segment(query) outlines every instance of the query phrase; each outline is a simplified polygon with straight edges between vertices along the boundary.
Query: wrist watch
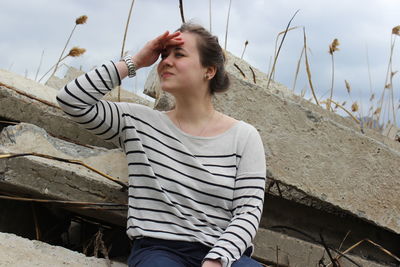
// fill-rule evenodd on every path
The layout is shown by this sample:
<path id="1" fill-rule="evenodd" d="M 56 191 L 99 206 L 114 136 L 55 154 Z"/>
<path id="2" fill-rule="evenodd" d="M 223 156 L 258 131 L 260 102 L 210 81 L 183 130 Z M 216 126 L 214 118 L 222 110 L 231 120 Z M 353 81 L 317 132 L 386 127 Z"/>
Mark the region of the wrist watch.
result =
<path id="1" fill-rule="evenodd" d="M 128 77 L 131 78 L 135 76 L 136 76 L 136 71 L 137 67 L 132 60 L 132 56 L 131 55 L 127 55 L 123 57 L 123 60 L 126 64 L 128 68 Z"/>

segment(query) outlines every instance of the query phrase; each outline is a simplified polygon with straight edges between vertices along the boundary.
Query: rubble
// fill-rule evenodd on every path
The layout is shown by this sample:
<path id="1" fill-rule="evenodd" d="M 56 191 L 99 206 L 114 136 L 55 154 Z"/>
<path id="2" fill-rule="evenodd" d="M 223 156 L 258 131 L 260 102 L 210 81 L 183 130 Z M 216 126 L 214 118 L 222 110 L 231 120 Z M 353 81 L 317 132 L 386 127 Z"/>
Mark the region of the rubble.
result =
<path id="1" fill-rule="evenodd" d="M 255 257 L 263 262 L 274 265 L 279 262 L 280 266 L 315 266 L 324 254 L 324 247 L 298 233 L 303 232 L 317 239 L 322 230 L 326 243 L 338 249 L 347 231 L 352 231 L 343 246 L 343 250 L 361 239 L 370 238 L 398 256 L 400 252 L 398 245 L 400 241 L 400 200 L 398 193 L 400 186 L 400 170 L 397 165 L 400 158 L 400 143 L 369 129 L 364 129 L 352 120 L 328 111 L 294 94 L 288 89 L 272 81 L 267 89 L 268 76 L 245 62 L 227 53 L 229 61 L 227 67 L 231 80 L 231 89 L 227 92 L 216 96 L 214 102 L 217 109 L 229 115 L 252 124 L 258 129 L 266 146 L 268 179 L 263 217 L 255 243 Z M 0 134 L 0 154 L 34 152 L 59 158 L 80 160 L 105 174 L 116 178 L 125 183 L 127 175 L 126 164 L 122 151 L 92 135 L 68 119 L 57 106 L 55 99 L 57 90 L 34 82 L 5 71 L 0 70 L 0 118 L 16 121 L 18 125 L 5 127 Z M 128 200 L 124 187 L 83 166 L 53 159 L 34 156 L 22 156 L 0 159 L 0 190 L 14 195 L 58 200 L 123 204 Z M 354 250 L 349 257 L 363 266 L 377 267 L 384 266 L 395 266 L 399 262 L 375 247 L 363 246 Z M 112 225 L 126 226 L 126 211 L 81 209 L 69 206 L 68 211 Z M 157 76 L 153 68 L 145 85 L 147 94 L 157 98 L 154 108 L 166 111 L 175 105 L 169 95 L 160 91 Z M 123 100 L 153 106 L 151 102 L 122 91 Z M 53 81 L 53 86 L 61 86 L 67 79 Z M 107 98 L 116 101 L 117 89 Z M 353 266 L 344 259 L 341 266 Z M 325 253 L 325 263 L 330 261 Z M 0 252 L 7 249 L 0 246 Z"/>
<path id="2" fill-rule="evenodd" d="M 49 133 L 60 138 L 64 138 L 84 144 L 99 146 L 107 148 L 116 148 L 113 144 L 107 142 L 99 138 L 95 135 L 85 130 L 75 123 L 71 121 L 67 115 L 60 109 L 56 100 L 57 89 L 46 86 L 7 71 L 0 69 L 0 118 L 14 121 L 31 123 L 43 128 Z M 140 103 L 144 105 L 152 106 L 153 103 L 138 96 L 122 89 L 121 94 L 121 101 Z M 105 99 L 116 101 L 116 90 L 105 96 Z M 56 84 L 52 83 L 61 87 L 65 84 L 66 80 L 62 80 Z"/>
<path id="3" fill-rule="evenodd" d="M 52 246 L 39 241 L 33 241 L 19 237 L 13 234 L 3 233 L 0 232 L 0 266 L 15 267 L 47 266 L 58 267 L 70 266 L 73 267 L 80 267 L 84 266 L 89 267 L 122 267 L 128 265 L 117 262 L 110 262 L 105 259 L 101 259 L 93 257 L 87 257 L 83 254 L 75 252 L 65 248 L 57 246 Z"/>
<path id="4" fill-rule="evenodd" d="M 24 156 L 0 160 L 0 185 L 1 191 L 22 195 L 27 195 L 40 198 L 86 202 L 127 204 L 127 194 L 120 185 L 113 182 L 83 166 L 59 161 L 52 159 L 34 156 Z M 5 128 L 0 135 L 0 154 L 6 154 L 10 153 L 17 154 L 33 152 L 66 159 L 80 160 L 90 166 L 118 179 L 127 184 L 127 171 L 126 160 L 122 152 L 118 149 L 109 150 L 102 148 L 89 148 L 64 141 L 50 136 L 42 129 L 34 125 L 22 124 Z M 69 207 L 76 212 L 118 225 L 126 225 L 126 211 L 111 211 L 105 210 L 100 213 L 94 210 Z"/>

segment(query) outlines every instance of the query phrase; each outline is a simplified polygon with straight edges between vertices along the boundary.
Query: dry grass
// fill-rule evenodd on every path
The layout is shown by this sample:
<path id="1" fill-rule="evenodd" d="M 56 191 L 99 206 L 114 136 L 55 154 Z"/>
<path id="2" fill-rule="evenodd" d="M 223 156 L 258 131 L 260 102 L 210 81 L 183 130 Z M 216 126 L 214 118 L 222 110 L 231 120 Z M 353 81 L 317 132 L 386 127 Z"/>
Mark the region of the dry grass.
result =
<path id="1" fill-rule="evenodd" d="M 182 23 L 185 23 L 184 12 L 183 4 L 183 0 L 179 0 L 179 6 L 181 18 Z"/>
<path id="2" fill-rule="evenodd" d="M 278 49 L 277 52 L 275 47 L 274 60 L 271 71 L 269 74 L 269 76 L 267 85 L 266 89 L 267 88 L 268 90 L 270 82 L 274 74 L 275 70 L 276 63 L 282 46 L 286 36 L 290 28 L 290 25 L 292 21 L 299 11 L 300 10 L 297 10 L 289 21 L 285 30 L 285 31 L 281 32 L 283 33 L 283 36 Z M 279 33 L 277 37 L 278 39 L 278 36 L 282 33 Z"/>
<path id="3" fill-rule="evenodd" d="M 126 23 L 122 45 L 120 56 L 120 58 L 122 58 L 124 54 L 125 46 L 126 39 L 129 25 L 132 12 L 135 0 L 132 0 L 129 12 L 128 13 L 128 17 Z M 120 102 L 120 98 L 121 88 L 120 86 L 117 87 L 118 93 L 118 102 Z"/>
<path id="4" fill-rule="evenodd" d="M 241 59 L 243 59 L 244 54 L 248 44 L 249 43 L 247 39 L 245 42 L 243 51 L 241 55 Z"/>
<path id="5" fill-rule="evenodd" d="M 230 16 L 230 12 L 231 8 L 232 0 L 230 0 L 229 5 L 227 16 L 226 28 L 225 33 L 225 37 L 224 48 L 226 51 L 227 47 L 227 43 L 228 33 L 229 20 Z"/>
<path id="6" fill-rule="evenodd" d="M 308 80 L 313 97 L 317 105 L 320 105 L 316 96 L 314 88 L 312 82 L 311 75 L 311 71 L 308 59 L 307 52 L 307 45 L 306 36 L 305 27 L 303 27 L 303 36 L 304 48 L 305 61 L 306 69 Z"/>
<path id="7" fill-rule="evenodd" d="M 75 20 L 75 24 L 70 34 L 57 62 L 49 69 L 49 71 L 44 74 L 39 81 L 40 82 L 53 68 L 53 71 L 51 75 L 49 76 L 51 77 L 55 74 L 61 61 L 62 61 L 67 57 L 63 55 L 68 45 L 75 30 L 78 25 L 82 25 L 86 23 L 88 18 L 86 15 L 82 15 Z"/>
<path id="8" fill-rule="evenodd" d="M 328 110 L 332 110 L 331 107 L 331 102 L 333 97 L 334 81 L 334 73 L 335 75 L 334 68 L 334 52 L 338 51 L 339 50 L 338 45 L 339 47 L 339 43 L 338 39 L 335 38 L 331 44 L 329 46 L 329 53 L 331 56 L 332 68 L 331 87 L 330 92 L 330 96 L 327 102 L 327 108 Z"/>

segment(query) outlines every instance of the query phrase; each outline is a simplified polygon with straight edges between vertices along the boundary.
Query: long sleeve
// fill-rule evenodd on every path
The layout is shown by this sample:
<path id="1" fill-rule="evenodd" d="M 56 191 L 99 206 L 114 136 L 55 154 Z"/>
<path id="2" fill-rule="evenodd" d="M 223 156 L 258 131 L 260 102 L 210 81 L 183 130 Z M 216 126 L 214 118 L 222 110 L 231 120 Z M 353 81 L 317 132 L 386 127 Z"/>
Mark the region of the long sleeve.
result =
<path id="1" fill-rule="evenodd" d="M 232 205 L 232 218 L 226 229 L 206 256 L 205 259 L 220 259 L 224 267 L 229 267 L 232 263 L 240 258 L 248 247 L 252 247 L 252 242 L 257 232 L 261 217 L 263 208 L 264 195 L 265 189 L 266 167 L 264 149 L 261 138 L 256 129 L 252 127 L 253 130 L 250 132 L 245 146 L 240 158 L 236 177 Z"/>
<path id="2" fill-rule="evenodd" d="M 121 141 L 119 137 L 119 133 L 121 128 L 121 117 L 122 113 L 120 104 L 103 100 L 99 100 L 116 86 L 122 84 L 117 70 L 113 62 L 109 62 L 79 77 L 65 85 L 59 92 L 56 98 L 62 110 L 83 127 L 101 138 L 111 142 L 122 147 Z"/>

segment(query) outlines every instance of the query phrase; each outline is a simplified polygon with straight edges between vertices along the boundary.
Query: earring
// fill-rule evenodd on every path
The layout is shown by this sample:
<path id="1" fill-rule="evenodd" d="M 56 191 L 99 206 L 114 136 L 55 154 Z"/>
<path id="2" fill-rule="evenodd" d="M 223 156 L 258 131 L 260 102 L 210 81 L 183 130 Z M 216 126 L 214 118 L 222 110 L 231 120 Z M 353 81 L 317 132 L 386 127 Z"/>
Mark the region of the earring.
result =
<path id="1" fill-rule="evenodd" d="M 205 74 L 204 77 L 204 79 L 208 80 L 209 78 L 208 74 Z"/>

